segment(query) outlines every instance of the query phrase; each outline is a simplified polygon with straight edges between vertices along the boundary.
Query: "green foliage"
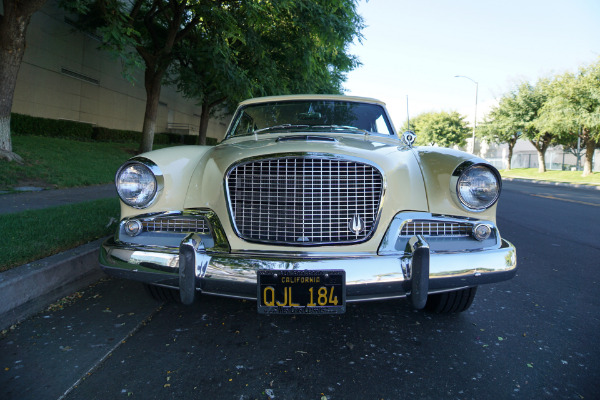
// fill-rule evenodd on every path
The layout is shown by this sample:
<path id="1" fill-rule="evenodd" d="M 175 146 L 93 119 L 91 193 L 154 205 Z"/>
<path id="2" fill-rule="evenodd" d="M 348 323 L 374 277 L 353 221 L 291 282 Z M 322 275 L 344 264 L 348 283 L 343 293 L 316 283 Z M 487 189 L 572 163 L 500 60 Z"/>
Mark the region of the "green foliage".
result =
<path id="1" fill-rule="evenodd" d="M 0 244 L 0 272 L 22 264 L 43 258 L 112 234 L 116 228 L 115 222 L 118 221 L 120 211 L 117 197 L 106 199 L 39 210 L 32 210 L 19 213 L 3 215 L 0 221 L 0 230 L 2 237 Z"/>
<path id="2" fill-rule="evenodd" d="M 314 0 L 288 1 L 283 0 L 276 2 L 242 1 L 228 8 L 214 7 L 210 9 L 212 24 L 199 24 L 174 50 L 178 58 L 172 81 L 186 96 L 200 99 L 202 105 L 201 136 L 205 135 L 208 115 L 218 115 L 221 106 L 232 108 L 240 101 L 250 97 L 296 93 L 340 93 L 344 74 L 358 64 L 356 59 L 346 53 L 345 48 L 359 34 L 363 22 L 356 13 L 354 1 L 344 0 Z"/>
<path id="3" fill-rule="evenodd" d="M 411 128 L 417 135 L 417 145 L 436 145 L 441 147 L 464 146 L 466 143 L 466 138 L 470 131 L 464 117 L 457 112 L 431 112 L 418 115 L 416 118 L 410 120 L 411 124 Z"/>
<path id="4" fill-rule="evenodd" d="M 93 125 L 75 121 L 42 118 L 13 113 L 11 116 L 11 130 L 14 135 L 29 135 L 33 134 L 48 137 L 54 137 L 69 138 L 79 140 L 92 140 Z"/>
<path id="5" fill-rule="evenodd" d="M 102 34 L 105 48 L 118 55 L 124 65 L 130 67 L 144 67 L 148 105 L 157 103 L 160 84 L 165 81 L 176 85 L 186 95 L 199 101 L 203 109 L 200 134 L 204 138 L 208 113 L 218 114 L 218 107 L 224 105 L 230 108 L 242 99 L 264 95 L 295 93 L 341 93 L 345 73 L 358 66 L 358 60 L 347 53 L 347 47 L 356 38 L 361 39 L 362 19 L 356 12 L 356 0 L 280 0 L 276 1 L 236 0 L 213 1 L 203 0 L 188 2 L 176 0 L 138 0 L 131 2 L 120 0 L 63 0 L 63 7 L 79 13 L 81 24 Z M 142 146 L 147 147 L 151 138 L 150 125 L 145 125 Z M 150 112 L 145 120 L 154 118 Z"/>
<path id="6" fill-rule="evenodd" d="M 211 7 L 211 24 L 200 24 L 175 49 L 178 59 L 172 81 L 186 96 L 200 99 L 202 106 L 202 118 L 200 126 L 200 136 L 205 135 L 208 115 L 219 115 L 220 107 L 227 106 L 230 110 L 240 101 L 250 97 L 298 93 L 341 93 L 344 74 L 358 65 L 358 61 L 346 52 L 346 46 L 359 36 L 363 21 L 356 13 L 354 1 L 346 0 L 283 0 L 276 2 L 241 1 L 227 8 Z"/>
<path id="7" fill-rule="evenodd" d="M 586 148 L 586 160 L 584 166 L 584 175 L 591 173 L 591 161 L 594 151 L 600 144 L 600 59 L 591 65 L 581 67 L 577 73 L 567 73 L 539 80 L 535 85 L 525 82 L 520 84 L 512 91 L 501 98 L 498 106 L 492 109 L 485 122 L 478 132 L 481 137 L 494 142 L 511 144 L 516 141 L 515 132 L 522 132 L 524 138 L 529 140 L 537 149 L 540 160 L 540 172 L 544 171 L 544 154 L 549 146 L 562 144 L 567 148 L 577 147 L 577 141 L 581 138 L 581 145 Z"/>
<path id="8" fill-rule="evenodd" d="M 567 73 L 555 77 L 549 86 L 550 97 L 541 109 L 538 125 L 544 129 L 567 136 L 567 141 L 576 142 L 579 131 L 587 132 L 586 139 L 596 142 L 596 147 L 600 139 L 600 60 L 588 66 L 581 67 L 577 74 Z"/>
<path id="9" fill-rule="evenodd" d="M 513 145 L 520 136 L 525 127 L 517 101 L 515 92 L 512 92 L 500 99 L 499 104 L 491 109 L 485 120 L 477 127 L 476 132 L 477 136 L 493 143 L 512 143 Z"/>
<path id="10" fill-rule="evenodd" d="M 141 132 L 113 129 L 102 127 L 93 127 L 92 138 L 94 141 L 105 142 L 136 143 L 138 143 L 141 139 Z"/>

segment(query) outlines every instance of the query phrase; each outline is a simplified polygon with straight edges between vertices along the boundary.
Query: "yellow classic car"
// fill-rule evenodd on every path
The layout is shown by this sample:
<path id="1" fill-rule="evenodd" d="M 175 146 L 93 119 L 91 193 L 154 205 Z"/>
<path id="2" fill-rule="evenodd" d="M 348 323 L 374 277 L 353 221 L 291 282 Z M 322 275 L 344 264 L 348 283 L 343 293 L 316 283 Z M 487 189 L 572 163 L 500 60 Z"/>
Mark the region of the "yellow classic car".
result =
<path id="1" fill-rule="evenodd" d="M 398 136 L 383 102 L 369 98 L 327 95 L 303 95 L 255 98 L 239 104 L 223 141 L 215 146 L 181 146 L 149 152 L 130 159 L 117 172 L 115 180 L 121 203 L 121 220 L 116 233 L 101 246 L 100 263 L 107 274 L 143 282 L 154 297 L 191 304 L 203 293 L 256 301 L 259 313 L 344 313 L 348 302 L 408 297 L 413 307 L 441 313 L 466 311 L 471 305 L 478 285 L 510 280 L 516 273 L 516 250 L 512 244 L 501 238 L 495 219 L 496 204 L 501 192 L 501 179 L 497 170 L 481 158 L 457 150 L 413 146 L 415 136 L 410 131 Z"/>

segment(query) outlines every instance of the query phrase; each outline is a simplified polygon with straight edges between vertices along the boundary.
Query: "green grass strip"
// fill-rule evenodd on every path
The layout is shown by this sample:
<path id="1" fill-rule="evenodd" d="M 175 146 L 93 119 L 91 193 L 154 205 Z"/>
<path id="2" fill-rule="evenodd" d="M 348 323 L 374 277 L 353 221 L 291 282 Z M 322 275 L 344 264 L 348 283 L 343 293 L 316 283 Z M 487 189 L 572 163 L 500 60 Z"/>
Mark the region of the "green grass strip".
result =
<path id="1" fill-rule="evenodd" d="M 0 161 L 0 188 L 6 189 L 19 184 L 29 186 L 56 187 L 62 188 L 66 187 L 85 186 L 112 182 L 116 171 L 121 164 L 133 155 L 136 148 L 136 144 L 88 142 L 81 142 L 64 139 L 35 136 L 13 136 L 13 150 L 24 159 L 24 164 L 20 165 L 14 162 Z"/>
<path id="2" fill-rule="evenodd" d="M 528 179 L 544 181 L 570 183 L 592 185 L 600 185 L 600 172 L 595 172 L 584 178 L 581 171 L 559 171 L 549 170 L 544 173 L 539 173 L 536 168 L 531 168 L 527 169 L 522 169 L 500 170 L 502 177 Z"/>
<path id="3" fill-rule="evenodd" d="M 118 199 L 114 198 L 105 199 L 38 210 L 33 210 L 0 216 L 0 271 L 5 271 L 13 267 L 37 260 L 90 242 L 97 239 L 114 233 L 116 228 L 120 212 Z"/>

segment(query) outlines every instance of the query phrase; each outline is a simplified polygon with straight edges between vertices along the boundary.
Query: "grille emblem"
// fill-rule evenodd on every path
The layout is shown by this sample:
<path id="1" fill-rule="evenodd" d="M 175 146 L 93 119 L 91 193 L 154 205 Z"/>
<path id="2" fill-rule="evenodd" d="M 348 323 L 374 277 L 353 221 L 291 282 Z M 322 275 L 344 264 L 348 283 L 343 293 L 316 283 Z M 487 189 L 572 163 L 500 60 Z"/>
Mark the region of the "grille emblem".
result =
<path id="1" fill-rule="evenodd" d="M 349 227 L 350 231 L 354 233 L 357 237 L 365 228 L 365 224 L 363 219 L 358 214 L 354 214 L 349 223 Z"/>

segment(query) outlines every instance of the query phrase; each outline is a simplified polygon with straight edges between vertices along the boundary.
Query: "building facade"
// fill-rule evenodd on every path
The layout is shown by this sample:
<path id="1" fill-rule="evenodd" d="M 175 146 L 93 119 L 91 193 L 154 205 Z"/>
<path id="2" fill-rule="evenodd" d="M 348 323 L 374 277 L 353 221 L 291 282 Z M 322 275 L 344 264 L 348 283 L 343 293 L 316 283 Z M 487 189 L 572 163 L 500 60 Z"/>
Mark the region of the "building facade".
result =
<path id="1" fill-rule="evenodd" d="M 59 7 L 57 0 L 48 0 L 44 7 L 33 15 L 27 33 L 27 48 L 20 68 L 11 112 L 39 117 L 77 121 L 114 129 L 142 131 L 146 99 L 142 71 L 136 71 L 133 83 L 124 78 L 120 59 L 114 57 L 108 52 L 99 49 L 101 42 L 99 37 L 79 30 L 64 10 Z M 201 109 L 194 100 L 185 98 L 172 87 L 162 86 L 155 132 L 174 132 L 197 135 Z M 224 137 L 229 119 L 210 119 L 207 136 L 220 140 Z"/>

